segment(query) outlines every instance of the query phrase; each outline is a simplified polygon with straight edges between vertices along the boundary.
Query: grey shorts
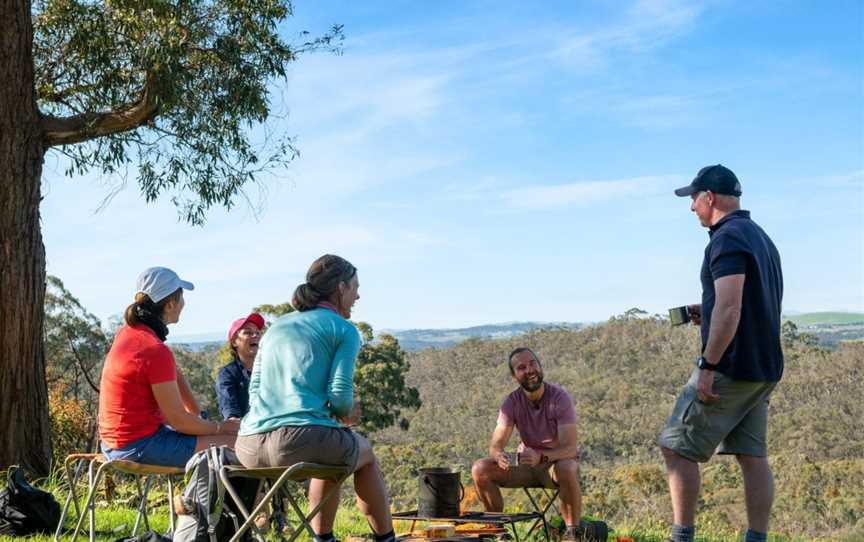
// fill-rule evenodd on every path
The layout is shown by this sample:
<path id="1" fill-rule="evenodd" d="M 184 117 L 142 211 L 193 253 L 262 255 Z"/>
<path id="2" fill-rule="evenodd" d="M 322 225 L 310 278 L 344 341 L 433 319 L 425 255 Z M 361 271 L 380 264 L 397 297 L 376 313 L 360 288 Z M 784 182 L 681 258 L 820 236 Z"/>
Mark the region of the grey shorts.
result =
<path id="1" fill-rule="evenodd" d="M 283 426 L 268 432 L 238 437 L 234 448 L 243 466 L 250 468 L 258 468 L 288 466 L 305 461 L 328 465 L 349 465 L 352 471 L 356 469 L 360 446 L 357 436 L 349 429 L 315 425 L 307 426 Z"/>
<path id="2" fill-rule="evenodd" d="M 698 462 L 707 462 L 714 453 L 750 455 L 760 457 L 767 457 L 767 427 L 769 398 L 777 383 L 738 381 L 716 371 L 712 390 L 720 396 L 720 400 L 713 404 L 705 404 L 697 398 L 698 369 L 696 369 L 678 397 L 668 422 L 658 438 L 658 444 L 674 451 L 685 458 Z"/>

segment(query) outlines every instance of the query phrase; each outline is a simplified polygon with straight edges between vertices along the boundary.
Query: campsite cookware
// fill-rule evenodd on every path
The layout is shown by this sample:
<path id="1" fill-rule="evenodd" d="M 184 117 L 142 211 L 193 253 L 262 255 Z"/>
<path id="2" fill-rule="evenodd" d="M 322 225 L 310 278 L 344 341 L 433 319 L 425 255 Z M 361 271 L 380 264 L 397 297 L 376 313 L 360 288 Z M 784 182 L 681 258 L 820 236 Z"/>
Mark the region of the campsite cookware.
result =
<path id="1" fill-rule="evenodd" d="M 460 513 L 460 503 L 464 495 L 464 488 L 461 483 L 460 473 L 449 468 L 435 467 L 418 469 L 418 516 L 434 518 L 458 517 Z"/>

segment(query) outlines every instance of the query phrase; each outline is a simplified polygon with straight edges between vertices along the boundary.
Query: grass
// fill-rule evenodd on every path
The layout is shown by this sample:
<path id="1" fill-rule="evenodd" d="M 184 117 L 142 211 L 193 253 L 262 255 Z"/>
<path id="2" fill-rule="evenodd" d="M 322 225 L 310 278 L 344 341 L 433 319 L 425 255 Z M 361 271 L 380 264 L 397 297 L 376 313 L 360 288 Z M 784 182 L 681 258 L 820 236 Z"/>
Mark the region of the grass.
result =
<path id="1" fill-rule="evenodd" d="M 96 541 L 109 542 L 128 537 L 135 520 L 134 500 L 129 499 L 131 488 L 121 488 L 113 506 L 103 500 L 97 501 L 96 527 L 97 533 Z M 352 536 L 363 536 L 370 532 L 365 518 L 353 504 L 343 504 L 338 512 L 334 531 L 338 539 L 345 541 Z M 659 521 L 648 525 L 619 525 L 609 537 L 609 541 L 615 541 L 617 537 L 630 537 L 636 542 L 663 542 L 668 536 L 669 526 Z M 160 493 L 154 489 L 150 501 L 156 504 L 149 513 L 151 530 L 162 533 L 168 531 L 168 507 L 164 492 Z M 740 533 L 728 532 L 709 524 L 701 526 L 701 531 L 696 538 L 696 542 L 737 542 L 743 538 Z M 769 542 L 802 542 L 814 539 L 793 537 L 777 534 L 773 534 L 768 537 Z M 75 525 L 75 517 L 69 517 L 64 524 L 68 531 L 60 540 L 67 541 L 71 540 L 71 532 Z M 395 524 L 397 533 L 406 533 L 410 527 L 410 522 L 400 521 Z M 51 535 L 41 535 L 26 539 L 33 542 L 48 542 L 54 539 Z M 65 499 L 65 493 L 54 488 L 54 494 L 62 504 Z M 0 536 L 0 542 L 15 542 L 21 538 Z M 853 534 L 841 542 L 851 542 L 862 539 Z M 523 536 L 528 527 L 527 523 L 520 525 L 520 535 Z M 271 533 L 266 539 L 274 541 L 279 539 Z M 298 540 L 309 541 L 309 537 L 303 534 Z M 537 542 L 542 540 L 541 536 L 536 535 L 531 538 Z M 86 531 L 78 539 L 87 540 Z M 419 521 L 416 530 L 423 526 Z"/>

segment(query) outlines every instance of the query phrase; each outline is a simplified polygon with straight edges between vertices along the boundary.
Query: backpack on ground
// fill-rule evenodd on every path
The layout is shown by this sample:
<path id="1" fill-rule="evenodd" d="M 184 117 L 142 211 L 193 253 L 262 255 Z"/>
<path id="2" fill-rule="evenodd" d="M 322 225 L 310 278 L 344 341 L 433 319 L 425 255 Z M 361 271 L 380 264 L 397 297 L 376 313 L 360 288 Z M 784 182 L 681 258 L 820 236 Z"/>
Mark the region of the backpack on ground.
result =
<path id="1" fill-rule="evenodd" d="M 225 447 L 210 447 L 194 455 L 186 464 L 186 487 L 181 497 L 182 507 L 187 515 L 181 515 L 173 538 L 174 542 L 215 542 L 229 539 L 239 528 L 242 518 L 230 496 L 226 494 L 226 490 L 218 474 L 223 465 L 239 465 L 240 463 L 233 451 Z M 257 485 L 253 479 L 251 484 L 234 484 L 248 510 L 254 501 Z"/>
<path id="2" fill-rule="evenodd" d="M 51 493 L 35 488 L 26 481 L 24 469 L 18 466 L 11 466 L 8 472 L 6 489 L 0 491 L 0 532 L 16 535 L 27 535 L 39 533 L 48 534 L 53 534 L 59 523 L 61 512 L 61 507 Z"/>

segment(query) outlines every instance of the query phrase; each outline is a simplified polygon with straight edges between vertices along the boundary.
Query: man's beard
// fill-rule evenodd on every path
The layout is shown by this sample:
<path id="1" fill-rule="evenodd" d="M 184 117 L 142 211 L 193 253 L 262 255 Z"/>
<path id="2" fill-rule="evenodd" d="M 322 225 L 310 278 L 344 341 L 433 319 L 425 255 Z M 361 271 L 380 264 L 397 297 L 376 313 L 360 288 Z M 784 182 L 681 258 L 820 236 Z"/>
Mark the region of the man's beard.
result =
<path id="1" fill-rule="evenodd" d="M 520 382 L 520 386 L 527 392 L 531 393 L 536 391 L 542 386 L 543 382 L 543 374 L 538 372 L 536 381 L 532 381 L 528 378 L 527 378 Z"/>

